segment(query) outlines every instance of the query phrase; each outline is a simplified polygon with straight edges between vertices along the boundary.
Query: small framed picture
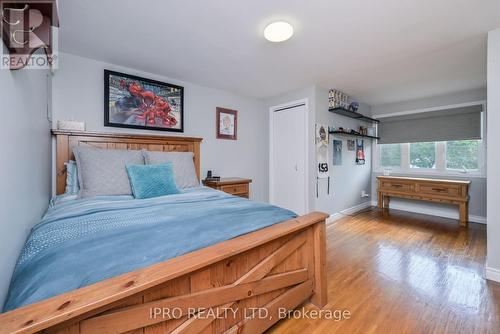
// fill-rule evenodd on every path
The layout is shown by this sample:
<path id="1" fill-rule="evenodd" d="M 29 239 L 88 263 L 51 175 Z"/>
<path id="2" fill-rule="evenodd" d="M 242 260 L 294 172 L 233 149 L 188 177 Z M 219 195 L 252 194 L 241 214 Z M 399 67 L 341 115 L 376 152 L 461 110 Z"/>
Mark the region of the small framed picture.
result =
<path id="1" fill-rule="evenodd" d="M 216 112 L 216 139 L 222 139 L 237 140 L 237 111 L 229 109 L 217 107 Z"/>

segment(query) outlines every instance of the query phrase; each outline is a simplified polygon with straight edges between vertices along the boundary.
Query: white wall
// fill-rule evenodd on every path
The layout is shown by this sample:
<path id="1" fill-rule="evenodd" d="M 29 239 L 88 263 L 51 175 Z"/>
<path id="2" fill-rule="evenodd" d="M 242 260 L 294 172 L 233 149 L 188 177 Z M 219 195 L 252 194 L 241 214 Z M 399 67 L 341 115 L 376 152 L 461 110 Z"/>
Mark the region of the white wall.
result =
<path id="1" fill-rule="evenodd" d="M 251 195 L 252 200 L 266 201 L 268 197 L 268 141 L 268 120 L 263 101 L 233 94 L 228 92 L 139 71 L 69 54 L 60 53 L 59 68 L 53 79 L 53 113 L 54 121 L 72 119 L 86 122 L 86 130 L 93 131 L 139 133 L 148 133 L 157 135 L 174 136 L 181 135 L 202 137 L 201 156 L 202 175 L 206 175 L 208 169 L 224 177 L 236 176 L 252 178 Z M 103 72 L 104 68 L 184 86 L 184 134 L 108 127 L 103 127 Z M 225 107 L 238 110 L 238 141 L 215 139 L 215 129 L 216 107 Z"/>
<path id="2" fill-rule="evenodd" d="M 488 108 L 487 123 L 489 128 L 487 141 L 488 145 L 487 157 L 489 166 L 487 173 L 487 218 L 488 222 L 487 229 L 487 260 L 486 277 L 500 282 L 500 210 L 498 190 L 500 189 L 500 173 L 498 173 L 498 167 L 500 164 L 500 133 L 497 128 L 500 123 L 500 29 L 496 29 L 488 34 L 488 58 L 487 62 Z"/>
<path id="3" fill-rule="evenodd" d="M 1 156 L 4 157 L 0 169 L 1 190 L 0 201 L 0 306 L 4 303 L 13 270 L 20 251 L 23 246 L 32 226 L 37 223 L 47 207 L 50 196 L 50 177 L 51 163 L 50 128 L 47 118 L 47 82 L 46 71 L 40 70 L 24 70 L 14 71 L 0 70 L 0 87 L 2 107 L 2 120 L 0 127 Z"/>
<path id="4" fill-rule="evenodd" d="M 380 115 L 411 111 L 415 111 L 423 109 L 473 102 L 486 101 L 486 88 L 478 89 L 437 96 L 421 99 L 382 105 L 372 106 L 372 114 L 375 118 Z M 467 180 L 471 181 L 470 191 L 469 192 L 470 198 L 469 207 L 470 219 L 475 222 L 486 223 L 486 177 L 446 176 L 447 179 Z M 458 219 L 458 208 L 454 206 L 394 198 L 390 200 L 392 208 Z M 372 175 L 372 198 L 376 204 L 377 197 L 376 194 L 377 189 L 376 182 L 376 177 L 382 174 L 378 171 L 374 171 Z M 434 175 L 425 175 L 419 174 L 417 177 L 440 178 Z M 392 173 L 397 176 L 416 176 L 414 175 L 400 173 Z"/>

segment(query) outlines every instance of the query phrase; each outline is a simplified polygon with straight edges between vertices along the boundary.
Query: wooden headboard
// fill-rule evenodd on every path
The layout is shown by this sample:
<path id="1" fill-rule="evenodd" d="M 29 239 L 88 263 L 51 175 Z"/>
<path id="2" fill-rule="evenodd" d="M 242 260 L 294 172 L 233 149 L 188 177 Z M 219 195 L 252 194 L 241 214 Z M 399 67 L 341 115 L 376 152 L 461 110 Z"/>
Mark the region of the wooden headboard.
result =
<path id="1" fill-rule="evenodd" d="M 121 149 L 134 150 L 145 149 L 150 151 L 181 152 L 193 152 L 195 168 L 199 180 L 200 178 L 200 144 L 203 138 L 145 135 L 133 134 L 86 132 L 74 132 L 58 130 L 51 131 L 56 138 L 56 168 L 57 174 L 56 189 L 56 193 L 60 194 L 64 193 L 66 184 L 66 172 L 65 161 L 74 160 L 73 148 L 82 143 L 93 146 L 106 149 Z"/>

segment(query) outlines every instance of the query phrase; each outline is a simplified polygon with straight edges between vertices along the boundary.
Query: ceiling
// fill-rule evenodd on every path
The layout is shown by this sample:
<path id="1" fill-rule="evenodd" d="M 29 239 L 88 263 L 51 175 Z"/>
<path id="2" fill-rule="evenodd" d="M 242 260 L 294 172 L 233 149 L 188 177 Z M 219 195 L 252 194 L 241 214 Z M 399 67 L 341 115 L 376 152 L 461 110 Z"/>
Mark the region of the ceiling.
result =
<path id="1" fill-rule="evenodd" d="M 78 55 L 259 98 L 265 98 L 313 84 L 327 88 L 338 88 L 366 103 L 376 105 L 443 94 L 486 86 L 486 44 L 487 32 L 500 26 L 500 0 L 488 0 L 263 0 L 240 1 L 234 0 L 99 0 L 59 0 L 61 26 L 60 33 L 60 51 Z M 278 19 L 294 24 L 295 36 L 283 43 L 270 43 L 263 38 L 263 30 L 266 24 Z"/>

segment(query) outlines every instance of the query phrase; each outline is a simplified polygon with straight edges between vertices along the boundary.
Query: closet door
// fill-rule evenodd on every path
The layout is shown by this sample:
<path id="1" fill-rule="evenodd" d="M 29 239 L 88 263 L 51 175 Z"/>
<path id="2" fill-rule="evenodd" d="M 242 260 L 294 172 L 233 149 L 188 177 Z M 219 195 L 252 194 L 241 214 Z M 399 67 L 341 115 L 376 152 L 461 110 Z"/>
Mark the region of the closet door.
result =
<path id="1" fill-rule="evenodd" d="M 306 155 L 306 140 L 307 112 L 305 104 L 280 109 L 272 110 L 271 119 L 272 125 L 271 144 L 270 197 L 271 203 L 278 206 L 289 209 L 301 215 L 306 213 Z"/>

